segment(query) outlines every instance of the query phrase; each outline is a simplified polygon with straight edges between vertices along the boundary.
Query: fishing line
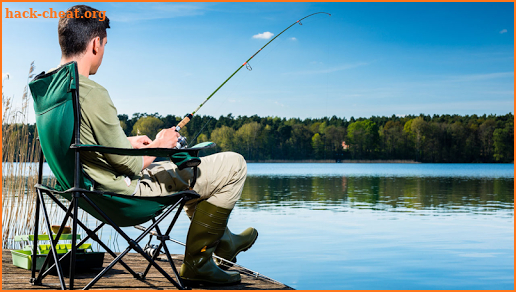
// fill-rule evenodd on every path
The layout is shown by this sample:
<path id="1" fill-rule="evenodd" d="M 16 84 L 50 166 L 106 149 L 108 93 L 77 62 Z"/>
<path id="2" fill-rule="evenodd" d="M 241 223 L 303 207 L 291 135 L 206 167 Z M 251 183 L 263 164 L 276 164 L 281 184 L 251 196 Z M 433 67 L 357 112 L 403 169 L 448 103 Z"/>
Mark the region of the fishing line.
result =
<path id="1" fill-rule="evenodd" d="M 226 93 L 226 98 L 217 106 L 219 107 L 214 108 L 215 111 L 219 111 L 226 103 L 231 95 L 238 89 L 239 89 L 242 84 L 242 82 L 246 79 L 248 75 L 246 74 L 241 76 L 243 77 L 238 77 L 238 79 L 236 82 L 236 86 L 234 86 L 232 90 Z M 190 145 L 195 142 L 209 122 L 210 122 L 210 119 L 207 119 L 207 120 L 203 125 L 200 130 L 197 131 L 197 132 L 193 137 L 186 145 Z"/>
<path id="2" fill-rule="evenodd" d="M 250 75 L 246 74 L 242 74 L 242 77 L 236 77 L 239 78 L 236 84 L 231 91 L 230 91 L 226 94 L 226 98 L 224 100 L 215 110 L 218 111 L 222 108 L 223 105 L 225 105 L 231 95 L 236 91 L 241 88 L 242 82 Z M 262 59 L 266 60 L 271 53 L 281 44 L 286 40 L 282 39 L 278 39 L 279 41 L 271 47 L 271 48 L 267 53 L 262 56 Z M 190 145 L 196 141 L 196 140 L 210 121 L 211 120 L 207 120 L 203 125 L 201 128 L 187 144 L 188 145 Z M 252 71 L 253 69 L 249 62 L 248 64 L 246 64 L 246 68 L 248 71 Z M 247 67 L 248 65 L 250 68 Z"/>
<path id="3" fill-rule="evenodd" d="M 302 21 L 307 18 L 314 15 L 319 14 L 326 14 L 331 16 L 331 14 L 324 12 L 317 12 L 312 14 L 311 14 L 300 19 L 293 23 L 274 37 L 269 41 L 262 47 L 257 51 L 234 72 L 211 94 L 191 113 L 186 115 L 180 123 L 176 126 L 175 130 L 178 132 L 188 123 L 202 106 L 217 92 L 239 71 L 245 66 L 259 53 L 267 46 L 273 41 L 286 31 L 292 27 L 297 24 L 301 24 L 302 26 Z M 178 140 L 177 146 L 174 148 L 182 148 L 187 147 L 187 141 L 184 137 L 180 136 Z"/>
<path id="4" fill-rule="evenodd" d="M 290 38 L 288 37 L 293 35 L 290 33 L 283 38 L 278 38 L 278 42 L 277 42 L 272 46 L 270 48 L 266 53 L 261 55 L 263 60 L 268 60 L 270 55 L 275 52 L 279 45 L 286 43 L 284 42 Z M 227 97 L 224 100 L 216 109 L 218 111 L 226 103 L 229 98 L 229 96 L 233 94 L 239 88 L 241 84 L 248 75 L 243 75 L 245 76 L 241 77 L 231 91 L 226 94 Z M 186 143 L 187 146 L 195 142 L 210 121 L 209 118 L 193 137 L 190 141 Z M 246 62 L 245 65 L 248 72 L 253 70 L 250 62 Z M 276 36 L 264 46 L 263 45 L 262 49 L 270 43 L 277 37 L 279 37 L 279 34 Z M 309 22 L 321 21 L 320 19 L 313 21 Z M 280 33 L 280 34 L 286 31 L 288 28 Z M 262 50 L 260 49 L 254 56 Z"/>

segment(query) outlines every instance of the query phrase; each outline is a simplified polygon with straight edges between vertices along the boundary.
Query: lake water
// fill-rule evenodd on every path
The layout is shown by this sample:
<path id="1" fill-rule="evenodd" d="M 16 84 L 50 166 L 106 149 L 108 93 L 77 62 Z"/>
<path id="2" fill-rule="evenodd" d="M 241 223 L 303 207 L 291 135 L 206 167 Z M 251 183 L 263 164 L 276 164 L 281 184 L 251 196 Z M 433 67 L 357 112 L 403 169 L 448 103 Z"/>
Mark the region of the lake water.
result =
<path id="1" fill-rule="evenodd" d="M 233 232 L 239 232 L 251 225 L 259 230 L 259 237 L 252 249 L 238 256 L 238 263 L 298 289 L 514 289 L 514 164 L 283 164 L 249 164 L 247 181 L 240 201 L 232 212 L 229 226 Z M 181 215 L 171 236 L 184 242 L 189 224 L 187 215 Z M 171 243 L 169 247 L 173 253 L 183 253 L 185 248 Z M 105 230 L 102 236 L 118 243 L 109 230 Z M 131 235 L 139 234 L 134 228 L 124 228 Z M 118 240 L 120 250 L 126 246 Z"/>

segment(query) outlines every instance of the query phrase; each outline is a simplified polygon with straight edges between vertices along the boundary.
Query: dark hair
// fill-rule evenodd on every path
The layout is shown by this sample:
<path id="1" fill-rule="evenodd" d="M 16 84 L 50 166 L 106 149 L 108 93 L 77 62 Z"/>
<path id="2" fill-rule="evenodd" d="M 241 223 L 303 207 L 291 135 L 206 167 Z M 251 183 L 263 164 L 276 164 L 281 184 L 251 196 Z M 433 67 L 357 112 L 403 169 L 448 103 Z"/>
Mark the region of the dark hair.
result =
<path id="1" fill-rule="evenodd" d="M 67 14 L 73 13 L 73 17 L 64 17 L 59 20 L 58 28 L 59 42 L 63 56 L 68 57 L 77 55 L 85 51 L 89 42 L 94 38 L 100 37 L 101 43 L 107 35 L 106 29 L 110 28 L 109 24 L 109 20 L 105 15 L 105 11 L 101 12 L 98 10 L 85 5 L 75 5 L 67 10 Z M 96 15 L 98 17 L 92 17 Z"/>

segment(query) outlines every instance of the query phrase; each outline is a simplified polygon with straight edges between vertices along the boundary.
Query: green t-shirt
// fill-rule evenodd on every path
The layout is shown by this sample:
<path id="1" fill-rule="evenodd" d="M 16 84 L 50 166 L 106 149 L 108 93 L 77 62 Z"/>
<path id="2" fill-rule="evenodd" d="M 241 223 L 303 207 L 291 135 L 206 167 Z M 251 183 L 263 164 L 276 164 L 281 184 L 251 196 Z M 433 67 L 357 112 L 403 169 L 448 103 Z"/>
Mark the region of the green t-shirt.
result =
<path id="1" fill-rule="evenodd" d="M 121 126 L 117 115 L 117 111 L 106 89 L 100 85 L 86 77 L 79 75 L 79 101 L 81 108 L 80 144 L 90 144 L 121 148 L 132 148 L 130 143 Z M 80 153 L 84 170 L 96 183 L 96 189 L 106 191 L 127 195 L 133 195 L 137 190 L 143 165 L 143 157 L 139 156 L 126 156 L 110 154 L 104 154 L 96 152 L 85 151 Z"/>

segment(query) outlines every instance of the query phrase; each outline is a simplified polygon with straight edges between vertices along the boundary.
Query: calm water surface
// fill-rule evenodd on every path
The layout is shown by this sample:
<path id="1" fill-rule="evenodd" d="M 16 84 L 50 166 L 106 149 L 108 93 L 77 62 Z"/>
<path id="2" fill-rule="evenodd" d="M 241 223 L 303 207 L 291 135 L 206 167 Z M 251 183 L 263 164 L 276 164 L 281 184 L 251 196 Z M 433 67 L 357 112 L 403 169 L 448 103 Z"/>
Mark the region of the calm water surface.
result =
<path id="1" fill-rule="evenodd" d="M 240 201 L 232 213 L 229 226 L 233 232 L 239 232 L 249 226 L 259 229 L 259 237 L 252 249 L 238 256 L 238 263 L 262 273 L 297 289 L 514 289 L 514 164 L 249 164 L 247 181 Z M 189 220 L 182 214 L 172 234 L 175 239 L 185 241 Z M 184 247 L 170 244 L 172 253 L 184 253 Z M 108 230 L 102 236 L 116 242 Z M 126 232 L 135 235 L 138 231 L 125 227 Z M 120 249 L 126 246 L 118 239 Z"/>

